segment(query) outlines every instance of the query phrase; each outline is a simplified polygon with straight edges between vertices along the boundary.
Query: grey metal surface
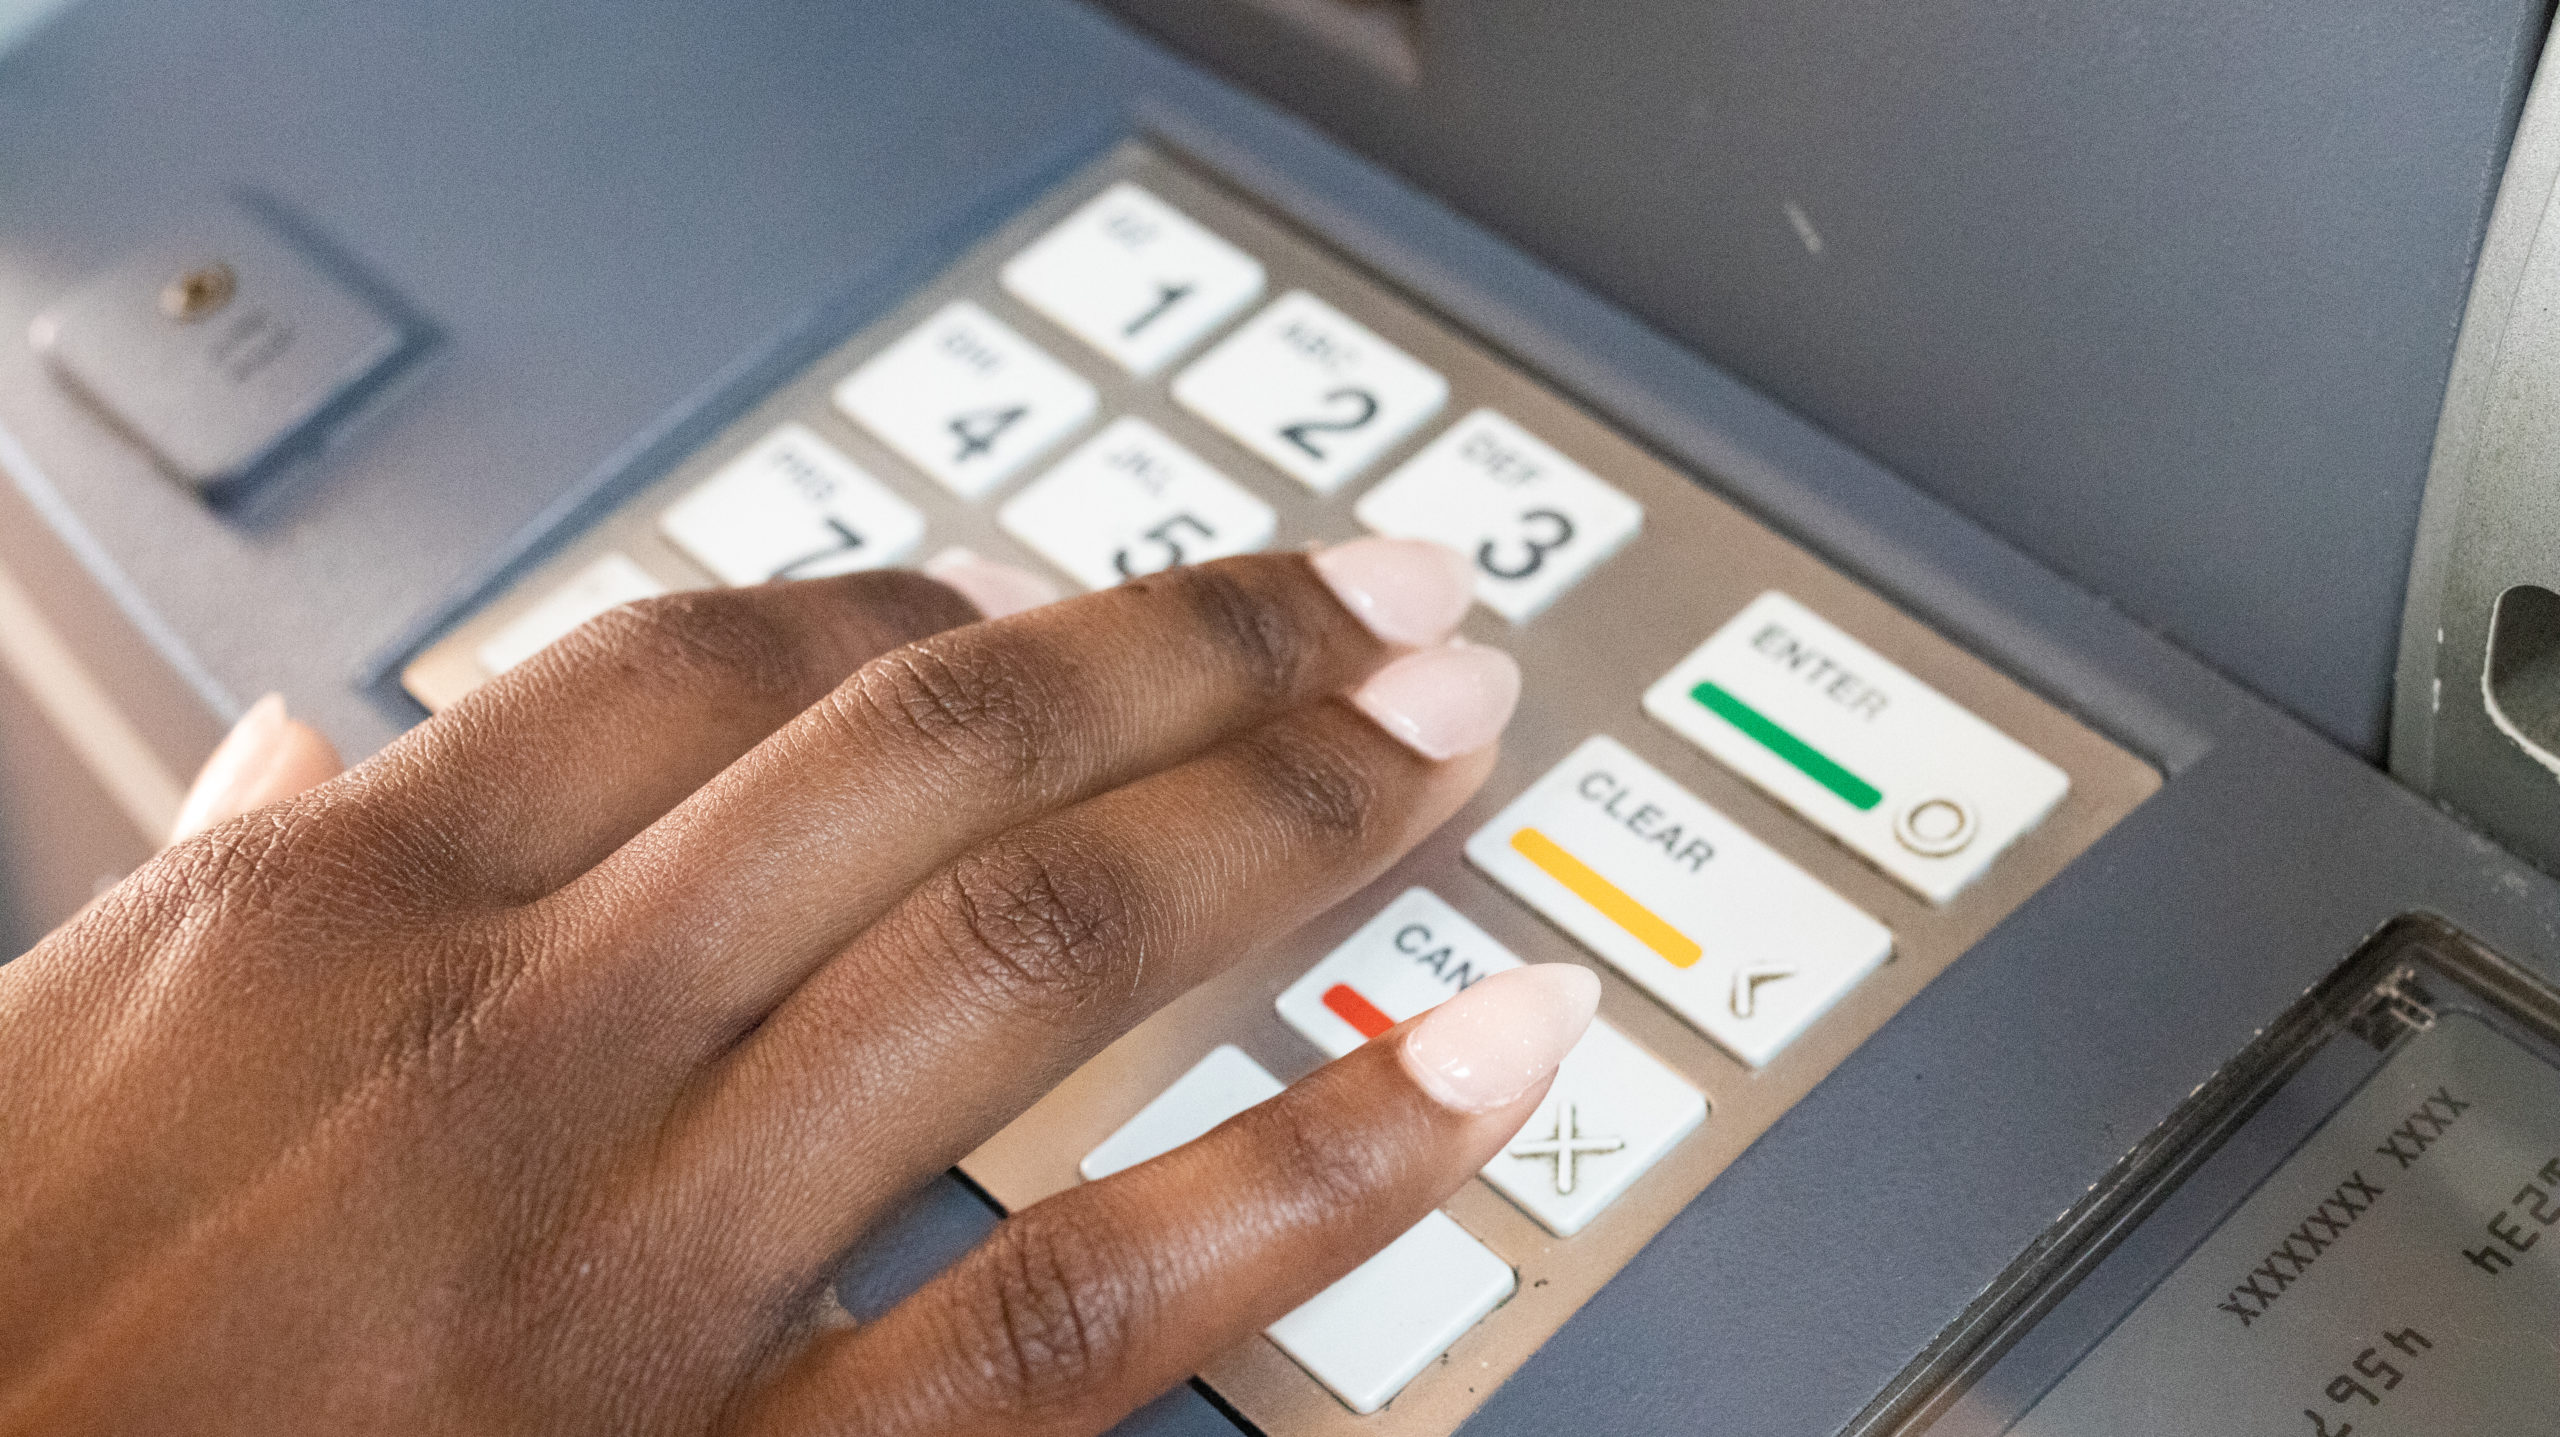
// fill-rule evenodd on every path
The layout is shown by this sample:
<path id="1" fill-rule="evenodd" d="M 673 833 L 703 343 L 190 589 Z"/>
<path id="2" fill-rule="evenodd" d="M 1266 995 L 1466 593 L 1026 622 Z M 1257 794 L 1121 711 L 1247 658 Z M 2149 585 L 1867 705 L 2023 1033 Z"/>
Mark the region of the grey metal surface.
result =
<path id="1" fill-rule="evenodd" d="M 2560 186 L 2560 85 L 2545 77 L 2528 102 L 2484 248 L 2443 407 L 2412 564 L 2401 633 L 2390 751 L 2391 770 L 2406 782 L 2445 801 L 2547 869 L 2560 871 L 2560 759 L 2532 719 L 2560 716 L 2560 704 L 2548 695 L 2507 694 L 2495 704 L 2487 682 L 2493 621 L 2501 595 L 2513 586 L 2560 587 L 2560 249 L 2549 243 Z M 2547 623 L 2511 629 L 2508 643 L 2537 629 L 2557 646 L 2560 635 Z"/>
<path id="2" fill-rule="evenodd" d="M 329 231 L 414 300 L 449 340 L 380 418 L 254 516 L 211 515 L 49 386 L 24 348 L 0 343 L 0 463 L 212 705 L 281 687 L 355 753 L 367 751 L 414 717 L 353 679 L 496 565 L 547 507 L 611 491 L 648 444 L 833 299 L 897 291 L 895 268 L 955 255 L 975 220 L 1141 119 L 1592 409 L 2171 774 L 2167 787 L 1952 968 L 1735 1164 L 1490 1403 L 1469 1431 L 1835 1432 L 2054 1217 L 2263 1023 L 2394 911 L 2432 907 L 2548 976 L 2560 976 L 2560 887 L 1849 446 L 1392 177 L 1067 0 L 987 0 L 942 6 L 622 3 L 386 0 L 370 5 L 87 0 L 0 64 L 0 336 L 114 252 L 220 186 L 264 187 Z M 2015 496 L 2003 523 L 2058 522 L 2085 507 L 2126 528 L 2123 475 L 2099 467 Z M 2335 303 L 2377 305 L 2369 347 L 2399 355 L 2413 344 L 2404 306 L 2447 280 L 2415 270 Z M 2341 497 L 2274 464 L 2259 517 L 2373 512 L 2374 498 Z M 2229 331 L 2207 330 L 2211 375 L 2298 363 L 2347 387 L 2325 349 L 2212 349 Z M 2249 528 L 2212 490 L 2172 477 L 2160 494 L 2161 551 L 2198 511 Z M 2400 542 L 2365 548 L 2361 529 L 2312 576 L 2341 575 L 2343 615 Z M 2388 25 L 2324 21 L 2376 76 L 2381 112 L 2406 78 L 2374 49 Z M 2192 567 L 2206 607 L 2232 600 L 2233 549 L 2208 543 Z M 1964 95 L 1972 57 L 1888 25 Z M 2055 422 L 2099 426 L 2162 402 L 2158 384 Z M 2319 250 L 2297 248 L 2269 283 L 2335 284 Z M 2187 251 L 2138 223 L 2121 236 L 2173 276 Z M 1666 210 L 1694 204 L 1712 175 L 1657 168 Z M 2391 223 L 2453 226 L 2409 177 Z M 2432 79 L 2454 110 L 2466 75 L 2495 91 L 2503 71 L 2486 64 Z M 1975 142 L 2020 118 L 1989 102 L 1953 136 Z M 2171 21 L 2114 11 L 2137 41 Z M 2254 412 L 2270 432 L 2302 417 L 2280 406 Z M 1878 323 L 1915 323 L 1880 291 Z M 2037 15 L 2018 26 L 2082 26 L 2085 17 Z M 2302 154 L 2337 159 L 2316 125 Z M 2158 40 L 2212 74 L 2215 56 Z M 2309 204 L 2304 235 L 2340 217 Z M 1950 372 L 1992 360 L 1949 349 Z"/>
<path id="3" fill-rule="evenodd" d="M 2380 0 L 2147 0 L 2135 5 L 2061 6 L 2022 1 L 1681 4 L 1681 0 L 1419 0 L 1413 83 L 1403 85 L 1256 0 L 1108 0 L 1332 130 L 2194 650 L 2350 747 L 2380 757 L 2403 575 L 2442 384 L 2507 131 L 2549 7 L 2536 0 L 2465 0 L 2416 8 Z"/>

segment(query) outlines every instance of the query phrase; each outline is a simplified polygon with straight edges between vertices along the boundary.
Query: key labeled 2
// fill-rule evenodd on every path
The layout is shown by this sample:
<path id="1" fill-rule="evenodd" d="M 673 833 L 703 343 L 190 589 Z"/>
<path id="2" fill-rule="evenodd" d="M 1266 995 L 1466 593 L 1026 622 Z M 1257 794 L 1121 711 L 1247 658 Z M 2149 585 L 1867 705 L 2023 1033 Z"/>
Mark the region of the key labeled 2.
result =
<path id="1" fill-rule="evenodd" d="M 1123 181 L 1098 195 L 1006 264 L 1000 278 L 1007 292 L 1136 375 L 1149 376 L 1262 295 L 1266 276 L 1260 262 L 1142 187 Z"/>
<path id="2" fill-rule="evenodd" d="M 1641 505 L 1494 409 L 1469 414 L 1362 498 L 1354 511 L 1362 523 L 1381 534 L 1437 541 L 1468 556 L 1474 563 L 1476 597 L 1515 624 L 1533 618 L 1639 533 L 1644 515 Z"/>
<path id="3" fill-rule="evenodd" d="M 1091 589 L 1174 567 L 1259 550 L 1270 542 L 1276 527 L 1275 510 L 1142 419 L 1123 416 L 1004 504 L 997 517 L 1005 530 Z"/>
<path id="4" fill-rule="evenodd" d="M 926 522 L 920 512 L 803 425 L 785 423 L 726 464 L 661 515 L 659 527 L 668 540 L 727 585 L 751 585 L 771 580 L 815 578 L 884 566 L 902 561 L 923 537 Z"/>
<path id="5" fill-rule="evenodd" d="M 953 303 L 857 369 L 834 392 L 837 406 L 903 457 L 963 498 L 979 499 L 1089 419 L 1098 405 L 1094 386 L 976 305 L 965 300 Z"/>
<path id="6" fill-rule="evenodd" d="M 1449 393 L 1445 378 L 1317 297 L 1295 290 L 1270 305 L 1180 375 L 1172 387 L 1176 400 L 1318 494 L 1332 494 L 1439 412 Z"/>

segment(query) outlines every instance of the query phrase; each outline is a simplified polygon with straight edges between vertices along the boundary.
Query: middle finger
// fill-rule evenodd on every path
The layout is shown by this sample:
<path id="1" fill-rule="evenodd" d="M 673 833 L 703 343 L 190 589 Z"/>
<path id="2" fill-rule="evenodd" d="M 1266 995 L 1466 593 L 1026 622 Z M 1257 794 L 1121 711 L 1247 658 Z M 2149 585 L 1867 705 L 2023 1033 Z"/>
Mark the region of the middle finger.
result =
<path id="1" fill-rule="evenodd" d="M 1223 739 L 1360 682 L 1400 643 L 1434 643 L 1455 627 L 1472 595 L 1463 559 L 1434 545 L 1371 538 L 1315 555 L 1251 556 L 1185 569 L 914 644 L 877 659 L 555 900 L 599 938 L 565 979 L 602 992 L 647 993 L 694 1041 L 676 1067 L 724 1047 L 917 883 L 987 836 L 1189 758 Z"/>
<path id="2" fill-rule="evenodd" d="M 1362 708 L 1335 702 L 1283 718 L 1180 767 L 999 835 L 944 869 L 802 988 L 725 1065 L 692 1115 L 681 1169 L 721 1185 L 720 1210 L 756 1211 L 755 1234 L 788 1262 L 822 1260 L 849 1241 L 877 1207 L 960 1158 L 1075 1067 L 1167 1000 L 1277 941 L 1371 880 L 1458 809 L 1491 771 L 1494 738 L 1517 693 L 1517 668 L 1498 650 L 1451 647 L 1402 658 L 1362 691 Z M 1440 760 L 1390 738 L 1376 720 L 1430 704 L 1435 750 L 1460 754 Z M 1379 703 L 1379 690 L 1400 690 L 1408 704 Z"/>

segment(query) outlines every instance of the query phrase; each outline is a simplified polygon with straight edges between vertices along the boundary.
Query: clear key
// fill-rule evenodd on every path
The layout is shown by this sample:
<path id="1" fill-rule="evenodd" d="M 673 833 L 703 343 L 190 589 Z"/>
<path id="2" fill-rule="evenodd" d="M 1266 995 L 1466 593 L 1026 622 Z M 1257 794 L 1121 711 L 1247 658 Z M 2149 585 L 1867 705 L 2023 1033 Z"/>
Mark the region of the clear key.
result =
<path id="1" fill-rule="evenodd" d="M 1744 1062 L 1763 1067 L 1890 954 L 1891 932 L 1611 738 L 1595 735 L 1468 839 L 1466 858 Z"/>

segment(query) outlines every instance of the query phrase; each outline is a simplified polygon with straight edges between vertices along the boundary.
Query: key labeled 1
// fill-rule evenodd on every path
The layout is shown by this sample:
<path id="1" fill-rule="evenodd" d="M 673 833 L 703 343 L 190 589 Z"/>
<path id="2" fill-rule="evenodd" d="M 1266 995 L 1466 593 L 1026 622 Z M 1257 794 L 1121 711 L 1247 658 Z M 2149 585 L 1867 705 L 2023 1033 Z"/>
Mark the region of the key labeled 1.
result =
<path id="1" fill-rule="evenodd" d="M 1260 262 L 1142 187 L 1125 181 L 1105 190 L 1005 265 L 1000 280 L 1007 292 L 1136 375 L 1150 376 L 1261 295 L 1266 277 Z"/>

